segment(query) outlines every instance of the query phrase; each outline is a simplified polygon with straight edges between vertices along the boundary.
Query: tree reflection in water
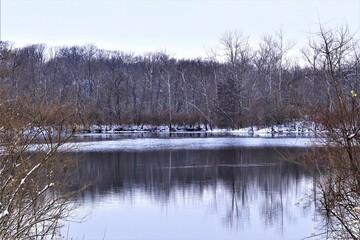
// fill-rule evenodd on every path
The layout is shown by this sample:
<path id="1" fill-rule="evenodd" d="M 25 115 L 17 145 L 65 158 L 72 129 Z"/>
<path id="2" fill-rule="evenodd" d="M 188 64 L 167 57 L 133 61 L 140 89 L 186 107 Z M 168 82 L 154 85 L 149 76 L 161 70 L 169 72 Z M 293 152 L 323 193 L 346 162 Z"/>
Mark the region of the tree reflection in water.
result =
<path id="1" fill-rule="evenodd" d="M 160 151 L 140 152 L 101 152 L 77 154 L 78 167 L 77 172 L 84 181 L 92 182 L 91 186 L 78 197 L 80 201 L 99 203 L 101 199 L 109 195 L 128 202 L 132 202 L 138 192 L 154 201 L 166 207 L 182 204 L 195 208 L 199 204 L 206 208 L 207 214 L 214 214 L 219 216 L 227 228 L 234 229 L 242 229 L 251 227 L 266 228 L 276 228 L 280 235 L 285 229 L 284 222 L 301 221 L 301 216 L 294 215 L 295 202 L 301 199 L 305 191 L 304 186 L 311 188 L 312 175 L 303 168 L 290 162 L 281 160 L 280 153 L 300 154 L 303 149 L 267 148 L 236 148 L 236 149 Z M 312 212 L 304 210 L 303 214 L 312 214 Z"/>

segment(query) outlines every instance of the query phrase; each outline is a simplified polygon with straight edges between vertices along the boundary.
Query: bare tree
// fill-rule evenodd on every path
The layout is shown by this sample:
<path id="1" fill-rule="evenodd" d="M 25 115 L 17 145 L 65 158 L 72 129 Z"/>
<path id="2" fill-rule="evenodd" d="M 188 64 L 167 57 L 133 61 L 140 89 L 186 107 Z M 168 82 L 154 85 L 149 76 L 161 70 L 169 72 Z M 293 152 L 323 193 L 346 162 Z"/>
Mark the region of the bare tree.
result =
<path id="1" fill-rule="evenodd" d="M 4 93 L 9 90 L 2 86 L 0 94 L 1 103 L 0 108 L 1 117 L 0 124 L 1 128 L 0 135 L 1 148 L 0 157 L 0 239 L 43 239 L 56 236 L 61 225 L 61 221 L 66 220 L 74 206 L 68 202 L 73 193 L 62 193 L 67 181 L 65 170 L 69 164 L 63 159 L 57 159 L 56 154 L 61 146 L 71 137 L 71 111 L 68 106 L 57 102 L 48 103 L 35 99 L 30 95 L 22 95 L 18 100 L 8 99 Z"/>
<path id="2" fill-rule="evenodd" d="M 284 98 L 285 93 L 284 85 L 291 79 L 286 79 L 285 74 L 288 71 L 286 63 L 286 55 L 293 46 L 293 43 L 285 41 L 283 32 L 281 29 L 274 35 L 276 36 L 268 35 L 264 36 L 262 41 L 259 45 L 259 49 L 256 54 L 256 57 L 254 61 L 258 78 L 257 83 L 259 89 L 258 92 L 261 93 L 262 102 L 267 104 L 264 110 L 264 122 L 267 124 L 278 124 L 282 122 L 282 118 L 285 118 L 285 114 L 281 112 L 287 104 Z"/>
<path id="3" fill-rule="evenodd" d="M 174 68 L 174 64 L 172 63 L 173 59 L 172 59 L 165 53 L 161 55 L 161 60 L 162 60 L 161 64 L 160 75 L 161 78 L 165 83 L 167 87 L 168 101 L 168 106 L 169 126 L 169 131 L 173 130 L 172 129 L 172 111 L 173 113 L 172 104 L 172 83 L 174 71 L 173 66 Z"/>
<path id="4" fill-rule="evenodd" d="M 248 41 L 248 37 L 243 35 L 240 31 L 235 30 L 233 31 L 228 31 L 221 37 L 220 42 L 222 46 L 223 53 L 227 62 L 227 71 L 228 73 L 226 78 L 230 78 L 234 81 L 236 89 L 236 98 L 233 100 L 236 101 L 236 114 L 241 116 L 244 108 L 245 99 L 244 98 L 245 94 L 246 74 L 249 68 L 251 57 L 251 50 Z"/>
<path id="5" fill-rule="evenodd" d="M 323 150 L 319 149 L 318 153 L 315 157 L 315 163 L 322 175 L 317 183 L 316 194 L 319 205 L 319 211 L 323 213 L 326 220 L 325 228 L 325 232 L 330 238 L 341 239 L 358 239 L 360 235 L 360 227 L 359 223 L 360 219 L 360 151 L 360 104 L 354 82 L 359 80 L 352 78 L 358 70 L 355 66 L 356 60 L 356 50 L 354 40 L 347 28 L 327 29 L 321 25 L 320 30 L 315 36 L 310 43 L 311 52 L 316 53 L 315 57 L 311 55 L 306 55 L 306 57 L 314 68 L 315 74 L 324 79 L 325 89 L 319 89 L 319 91 L 325 91 L 327 96 L 327 101 L 325 107 L 317 106 L 314 110 L 314 115 L 318 123 L 322 125 L 326 131 L 323 137 L 326 146 Z"/>
<path id="6" fill-rule="evenodd" d="M 334 107 L 337 92 L 340 92 L 339 87 L 344 86 L 349 83 L 349 72 L 353 69 L 350 62 L 354 60 L 354 49 L 352 44 L 353 38 L 347 27 L 343 27 L 336 29 L 326 29 L 324 26 L 320 25 L 320 31 L 309 38 L 309 49 L 303 50 L 303 54 L 314 72 L 313 73 L 314 76 L 322 76 L 317 78 L 312 78 L 315 80 L 321 81 L 325 91 L 326 97 L 326 104 L 329 111 L 331 111 Z M 350 90 L 353 86 L 348 86 Z"/>

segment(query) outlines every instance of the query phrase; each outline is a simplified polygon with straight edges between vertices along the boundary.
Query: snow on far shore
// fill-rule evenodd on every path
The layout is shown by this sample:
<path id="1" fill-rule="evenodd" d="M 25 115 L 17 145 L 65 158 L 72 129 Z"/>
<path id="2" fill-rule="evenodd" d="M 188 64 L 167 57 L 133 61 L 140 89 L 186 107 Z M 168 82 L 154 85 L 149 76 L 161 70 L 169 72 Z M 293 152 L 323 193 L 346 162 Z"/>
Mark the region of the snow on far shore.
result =
<path id="1" fill-rule="evenodd" d="M 186 137 L 187 136 L 171 138 L 153 137 L 137 138 L 128 137 L 122 138 L 106 139 L 99 141 L 88 141 L 84 142 L 68 143 L 62 147 L 63 150 L 70 151 L 138 151 L 165 150 L 180 150 L 203 149 L 213 149 L 239 147 L 307 147 L 321 145 L 319 139 L 313 138 L 316 127 L 314 123 L 310 122 L 293 122 L 295 123 L 274 126 L 265 128 L 251 127 L 233 130 L 221 129 L 206 130 L 205 125 L 199 125 L 193 126 L 189 125 L 181 126 L 175 126 L 171 133 L 203 133 L 207 136 L 198 138 Z M 143 126 L 128 125 L 126 126 L 93 126 L 87 134 L 96 135 L 99 133 L 103 134 L 126 133 L 131 134 L 148 132 L 162 134 L 170 134 L 169 127 L 164 125 L 160 126 L 143 125 Z M 273 136 L 281 136 L 278 138 Z"/>
<path id="2" fill-rule="evenodd" d="M 211 129 L 210 126 L 205 126 L 204 124 L 188 125 L 174 125 L 170 131 L 169 126 L 167 125 L 154 126 L 152 125 L 115 125 L 111 126 L 107 125 L 94 125 L 87 128 L 81 128 L 80 132 L 91 133 L 109 133 L 128 132 L 211 132 L 215 133 L 218 132 L 234 133 L 252 135 L 259 135 L 259 136 L 271 134 L 285 134 L 289 133 L 296 134 L 312 134 L 318 131 L 317 127 L 314 122 L 308 121 L 299 121 L 291 123 L 271 126 L 262 128 L 257 126 L 253 126 L 244 128 L 236 129 L 221 129 L 217 128 Z"/>
<path id="3" fill-rule="evenodd" d="M 175 126 L 174 131 L 169 131 L 168 126 L 129 126 L 125 127 L 115 126 L 111 127 L 107 126 L 92 126 L 91 130 L 76 134 L 78 141 L 66 143 L 59 148 L 60 151 L 73 152 L 123 151 L 136 151 L 169 150 L 214 149 L 240 147 L 304 147 L 319 146 L 323 145 L 320 138 L 315 137 L 316 129 L 314 124 L 310 122 L 296 122 L 291 124 L 274 126 L 265 128 L 251 127 L 233 130 L 219 129 L 205 130 L 205 126 L 201 125 L 195 126 Z M 33 151 L 41 149 L 44 150 L 47 148 L 45 144 L 35 144 L 30 146 L 28 150 Z"/>

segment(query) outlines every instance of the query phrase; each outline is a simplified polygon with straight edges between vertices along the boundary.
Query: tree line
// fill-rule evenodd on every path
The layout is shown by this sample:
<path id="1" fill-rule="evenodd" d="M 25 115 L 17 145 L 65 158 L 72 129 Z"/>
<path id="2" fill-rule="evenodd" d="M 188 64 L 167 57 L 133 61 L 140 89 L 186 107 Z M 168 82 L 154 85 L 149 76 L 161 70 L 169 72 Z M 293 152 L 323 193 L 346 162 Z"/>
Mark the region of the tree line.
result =
<path id="1" fill-rule="evenodd" d="M 139 55 L 118 51 L 110 51 L 99 49 L 93 45 L 47 48 L 43 43 L 16 48 L 9 42 L 0 41 L 0 84 L 8 93 L 8 100 L 17 101 L 30 98 L 41 102 L 45 105 L 55 101 L 66 103 L 76 116 L 76 124 L 86 126 L 96 124 L 115 125 L 119 124 L 154 125 L 167 124 L 171 129 L 175 125 L 198 125 L 202 124 L 208 128 L 218 127 L 231 129 L 255 125 L 266 125 L 279 124 L 299 119 L 312 118 L 310 106 L 333 108 L 332 92 L 326 70 L 329 67 L 342 77 L 339 84 L 348 86 L 355 91 L 358 89 L 359 69 L 359 46 L 355 41 L 347 28 L 327 29 L 320 27 L 320 31 L 309 38 L 309 46 L 303 49 L 301 62 L 288 53 L 295 45 L 286 40 L 282 31 L 263 37 L 256 49 L 251 47 L 247 36 L 237 31 L 225 32 L 219 41 L 220 49 L 217 54 L 211 54 L 205 59 L 177 59 L 164 52 L 155 52 Z M 326 66 L 328 50 L 340 59 L 332 59 L 334 66 Z"/>

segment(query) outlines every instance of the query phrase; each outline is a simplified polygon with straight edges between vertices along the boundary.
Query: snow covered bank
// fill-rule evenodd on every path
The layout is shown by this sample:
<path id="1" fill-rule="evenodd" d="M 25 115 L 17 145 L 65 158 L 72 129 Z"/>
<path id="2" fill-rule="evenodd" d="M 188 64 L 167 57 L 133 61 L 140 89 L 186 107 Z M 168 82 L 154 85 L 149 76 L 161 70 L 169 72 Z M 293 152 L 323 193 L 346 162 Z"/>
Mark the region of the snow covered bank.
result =
<path id="1" fill-rule="evenodd" d="M 318 127 L 313 122 L 307 121 L 298 121 L 285 124 L 270 126 L 266 127 L 256 126 L 252 126 L 244 128 L 236 129 L 221 129 L 217 128 L 211 129 L 210 127 L 203 124 L 187 125 L 174 125 L 170 131 L 169 126 L 167 125 L 153 126 L 155 125 L 115 125 L 111 126 L 107 125 L 95 125 L 85 128 L 79 126 L 80 132 L 91 133 L 110 133 L 129 132 L 224 132 L 237 134 L 250 135 L 260 136 L 272 134 L 298 134 L 309 135 L 313 134 L 318 131 Z"/>
<path id="2" fill-rule="evenodd" d="M 255 127 L 250 127 L 234 130 L 220 129 L 208 130 L 204 130 L 202 125 L 198 125 L 197 128 L 190 128 L 194 126 L 175 127 L 177 131 L 169 131 L 168 126 L 135 126 L 129 125 L 126 127 L 112 126 L 93 126 L 90 130 L 85 133 L 79 133 L 75 135 L 74 142 L 66 143 L 58 150 L 71 152 L 78 151 L 139 151 L 162 150 L 213 149 L 239 147 L 302 147 L 319 146 L 323 145 L 320 138 L 316 138 L 315 132 L 318 132 L 315 124 L 308 122 L 297 122 L 293 123 L 263 128 Z M 45 150 L 49 148 L 44 144 L 34 144 L 28 147 L 29 151 Z"/>
<path id="3" fill-rule="evenodd" d="M 136 125 L 125 124 L 121 125 L 93 125 L 89 127 L 79 127 L 80 131 L 80 132 L 93 133 L 101 133 L 122 132 L 170 132 L 169 126 L 167 125 L 144 125 L 146 124 L 140 125 Z M 187 131 L 191 132 L 196 131 L 206 131 L 210 129 L 210 127 L 202 124 L 197 124 L 195 125 L 173 125 L 171 132 L 183 131 Z"/>

